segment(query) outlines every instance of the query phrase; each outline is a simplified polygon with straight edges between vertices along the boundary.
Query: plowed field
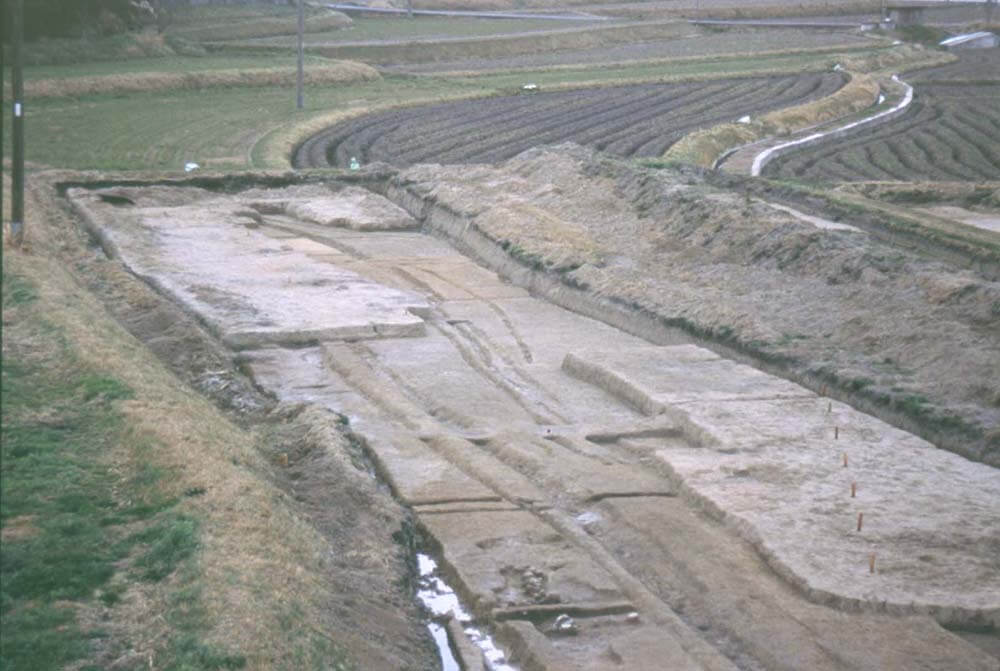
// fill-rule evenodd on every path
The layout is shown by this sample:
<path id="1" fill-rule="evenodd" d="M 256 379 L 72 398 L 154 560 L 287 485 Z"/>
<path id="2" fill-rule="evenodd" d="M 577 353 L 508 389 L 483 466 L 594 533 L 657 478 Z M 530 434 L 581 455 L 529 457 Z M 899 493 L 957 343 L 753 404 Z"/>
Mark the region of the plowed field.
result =
<path id="1" fill-rule="evenodd" d="M 789 76 L 631 86 L 509 96 L 387 111 L 344 122 L 313 136 L 299 147 L 293 160 L 297 167 L 347 166 L 352 156 L 365 163 L 380 161 L 402 166 L 420 163 L 477 163 L 502 161 L 534 146 L 571 141 L 621 156 L 657 156 L 692 129 L 821 98 L 841 87 L 843 80 L 838 73 L 811 73 Z"/>
<path id="2" fill-rule="evenodd" d="M 764 172 L 768 175 L 809 180 L 841 182 L 874 180 L 929 181 L 975 181 L 996 179 L 1000 172 L 1000 82 L 997 75 L 1000 70 L 1000 49 L 969 51 L 959 62 L 915 74 L 912 78 L 915 85 L 915 99 L 908 112 L 895 121 L 839 141 L 832 142 L 773 161 Z"/>

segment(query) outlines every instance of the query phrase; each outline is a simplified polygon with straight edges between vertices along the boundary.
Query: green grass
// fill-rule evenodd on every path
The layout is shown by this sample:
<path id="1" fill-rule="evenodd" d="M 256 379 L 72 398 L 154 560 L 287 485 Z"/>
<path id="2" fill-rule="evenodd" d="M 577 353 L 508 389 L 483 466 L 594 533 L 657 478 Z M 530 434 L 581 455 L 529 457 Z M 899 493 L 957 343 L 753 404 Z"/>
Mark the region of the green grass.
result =
<path id="1" fill-rule="evenodd" d="M 0 669 L 59 669 L 93 654 L 92 641 L 107 636 L 101 630 L 86 630 L 77 622 L 76 609 L 100 603 L 110 608 L 119 602 L 130 583 L 162 581 L 187 565 L 198 547 L 198 519 L 176 510 L 178 501 L 164 497 L 158 485 L 170 474 L 151 465 L 126 478 L 111 469 L 109 455 L 112 450 L 125 451 L 143 460 L 156 446 L 143 443 L 126 424 L 115 403 L 135 397 L 129 386 L 80 364 L 61 332 L 45 321 L 46 308 L 32 284 L 3 268 L 4 317 L 18 326 L 6 333 L 0 392 L 0 476 L 0 526 L 5 534 L 0 550 L 0 623 L 4 634 L 0 646 Z M 205 619 L 185 614 L 190 605 L 167 614 L 177 621 L 177 639 L 162 653 L 169 669 L 241 668 L 242 658 L 214 652 L 199 642 L 197 635 Z M 198 577 L 189 569 L 188 583 Z"/>
<path id="2" fill-rule="evenodd" d="M 148 549 L 133 563 L 144 580 L 158 581 L 171 574 L 179 563 L 192 555 L 198 546 L 198 520 L 184 515 L 176 515 L 160 522 L 129 538 L 130 541 L 148 544 Z"/>
<path id="3" fill-rule="evenodd" d="M 24 64 L 28 66 L 49 63 L 72 63 L 106 61 L 120 62 L 126 58 L 140 58 L 170 55 L 171 50 L 160 41 L 143 41 L 134 33 L 126 33 L 101 38 L 91 37 L 46 39 L 27 44 L 23 52 Z"/>
<path id="4" fill-rule="evenodd" d="M 911 25 L 898 28 L 897 31 L 905 42 L 914 42 L 937 48 L 941 40 L 949 36 L 948 32 L 942 29 L 934 27 L 922 25 Z"/>

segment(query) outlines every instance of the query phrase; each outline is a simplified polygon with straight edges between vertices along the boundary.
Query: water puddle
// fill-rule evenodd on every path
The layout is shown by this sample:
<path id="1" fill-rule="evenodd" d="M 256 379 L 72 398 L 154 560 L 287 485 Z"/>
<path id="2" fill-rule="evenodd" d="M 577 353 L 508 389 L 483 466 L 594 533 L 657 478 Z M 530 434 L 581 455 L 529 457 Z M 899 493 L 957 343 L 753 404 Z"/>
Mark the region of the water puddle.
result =
<path id="1" fill-rule="evenodd" d="M 464 633 L 471 643 L 482 651 L 488 669 L 492 671 L 518 671 L 517 667 L 507 662 L 505 653 L 498 647 L 487 632 L 476 625 L 470 613 L 464 609 L 453 589 L 442 580 L 437 571 L 437 562 L 425 554 L 417 554 L 417 559 L 420 578 L 417 597 L 430 612 L 434 620 L 427 625 L 437 645 L 442 662 L 443 671 L 461 671 L 461 666 L 455 658 L 449 642 L 446 628 L 441 622 L 452 616 L 461 626 Z"/>

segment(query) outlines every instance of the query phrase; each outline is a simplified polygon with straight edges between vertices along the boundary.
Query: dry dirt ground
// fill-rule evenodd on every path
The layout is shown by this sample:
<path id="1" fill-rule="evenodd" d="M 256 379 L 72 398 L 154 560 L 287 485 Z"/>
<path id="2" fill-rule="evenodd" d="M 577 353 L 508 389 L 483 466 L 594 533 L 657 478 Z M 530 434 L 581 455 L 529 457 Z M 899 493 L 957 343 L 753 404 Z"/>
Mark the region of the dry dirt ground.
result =
<path id="1" fill-rule="evenodd" d="M 401 173 L 370 171 L 348 181 L 224 180 L 172 185 L 86 185 L 69 190 L 67 197 L 103 246 L 232 349 L 261 390 L 304 415 L 334 411 L 349 418 L 352 435 L 398 503 L 411 509 L 425 548 L 436 556 L 478 625 L 488 625 L 522 669 L 995 669 L 1000 595 L 996 510 L 1000 481 L 996 468 L 952 454 L 832 398 L 722 355 L 769 354 L 790 376 L 817 362 L 839 373 L 826 378 L 831 389 L 871 373 L 870 387 L 920 389 L 934 405 L 979 426 L 996 426 L 997 406 L 975 401 L 967 386 L 995 384 L 997 286 L 987 280 L 881 246 L 848 226 L 809 222 L 768 205 L 710 187 L 697 175 L 647 171 L 576 147 L 531 151 L 500 166 L 416 166 Z M 336 512 L 311 498 L 329 486 L 291 434 L 286 449 L 291 489 L 344 539 L 351 535 L 350 509 L 367 510 L 367 500 L 343 501 Z M 889 312 L 913 320 L 932 312 L 903 335 Z M 951 356 L 933 375 L 915 366 Z M 981 440 L 975 457 L 996 461 Z M 390 515 L 382 529 L 408 527 Z M 333 441 L 335 454 L 354 449 Z"/>

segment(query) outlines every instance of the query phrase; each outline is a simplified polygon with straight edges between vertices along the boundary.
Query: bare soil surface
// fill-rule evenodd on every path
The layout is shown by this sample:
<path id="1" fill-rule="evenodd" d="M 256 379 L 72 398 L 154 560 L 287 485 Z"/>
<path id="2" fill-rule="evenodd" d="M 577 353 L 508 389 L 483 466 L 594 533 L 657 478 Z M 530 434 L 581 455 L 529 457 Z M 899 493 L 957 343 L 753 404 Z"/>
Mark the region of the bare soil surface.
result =
<path id="1" fill-rule="evenodd" d="M 284 413 L 312 423 L 308 434 L 292 425 L 276 433 L 273 449 L 314 524 L 343 539 L 355 533 L 353 512 L 372 514 L 394 528 L 400 519 L 358 492 L 351 500 L 322 500 L 348 473 L 325 473 L 314 446 L 337 446 L 338 459 L 371 463 L 398 503 L 411 507 L 424 541 L 481 626 L 491 626 L 520 668 L 643 669 L 998 669 L 989 633 L 973 645 L 938 625 L 993 631 L 1000 613 L 1000 573 L 995 564 L 997 470 L 947 452 L 817 393 L 685 342 L 679 330 L 667 346 L 557 307 L 500 278 L 443 241 L 400 221 L 391 204 L 335 184 L 241 189 L 226 195 L 200 188 L 133 185 L 72 190 L 69 198 L 105 245 L 224 337 L 229 322 L 269 320 L 282 312 L 260 288 L 284 280 L 288 305 L 306 288 L 305 322 L 283 323 L 265 340 L 242 343 L 240 359 L 257 384 L 283 402 Z M 575 279 L 563 288 L 577 295 L 598 268 L 609 273 L 595 297 L 611 298 L 620 290 L 612 274 L 624 270 L 637 301 L 640 278 L 678 283 L 677 291 L 697 291 L 686 255 L 710 267 L 732 266 L 724 283 L 730 291 L 750 261 L 693 230 L 699 251 L 674 236 L 657 202 L 696 188 L 712 207 L 689 222 L 711 220 L 740 202 L 688 177 L 655 176 L 578 148 L 530 152 L 500 168 L 414 166 L 387 188 L 398 204 L 482 259 L 543 277 L 547 267 Z M 780 224 L 783 238 L 796 231 L 812 242 L 813 226 L 763 205 L 744 205 L 736 233 L 752 236 L 751 227 Z M 423 329 L 379 334 L 381 319 L 402 293 Z M 366 535 L 342 557 L 346 569 L 379 561 L 379 539 Z M 184 268 L 221 255 L 236 260 L 226 272 L 185 276 Z M 355 441 L 345 447 L 336 428 L 314 423 L 332 411 L 347 416 Z M 325 284 L 328 300 L 311 297 L 308 279 L 331 271 L 356 278 Z M 341 330 L 355 319 L 343 301 L 371 309 L 373 331 Z M 372 610 L 370 643 L 393 634 Z M 392 213 L 393 226 L 365 226 L 373 212 Z M 644 307 L 619 301 L 612 310 L 642 318 Z M 224 296 L 232 312 L 220 323 L 217 299 Z M 801 287 L 801 277 L 788 270 L 783 284 Z M 347 602 L 329 623 L 354 615 Z M 823 227 L 819 235 L 864 235 Z M 856 513 L 865 513 L 865 530 L 854 530 Z M 317 342 L 299 343 L 303 331 L 317 333 Z M 371 174 L 369 184 L 386 188 L 383 176 Z M 347 582 L 347 594 L 364 589 L 360 582 Z M 861 498 L 847 494 L 853 480 Z"/>
<path id="2" fill-rule="evenodd" d="M 622 156 L 658 156 L 690 130 L 823 97 L 838 89 L 844 82 L 839 72 L 792 76 L 718 80 L 703 82 L 617 87 L 519 95 L 387 111 L 344 122 L 313 136 L 297 149 L 294 162 L 297 167 L 348 166 L 353 156 L 364 163 L 380 161 L 402 166 L 421 162 L 468 163 L 502 161 L 536 145 L 573 141 Z"/>

